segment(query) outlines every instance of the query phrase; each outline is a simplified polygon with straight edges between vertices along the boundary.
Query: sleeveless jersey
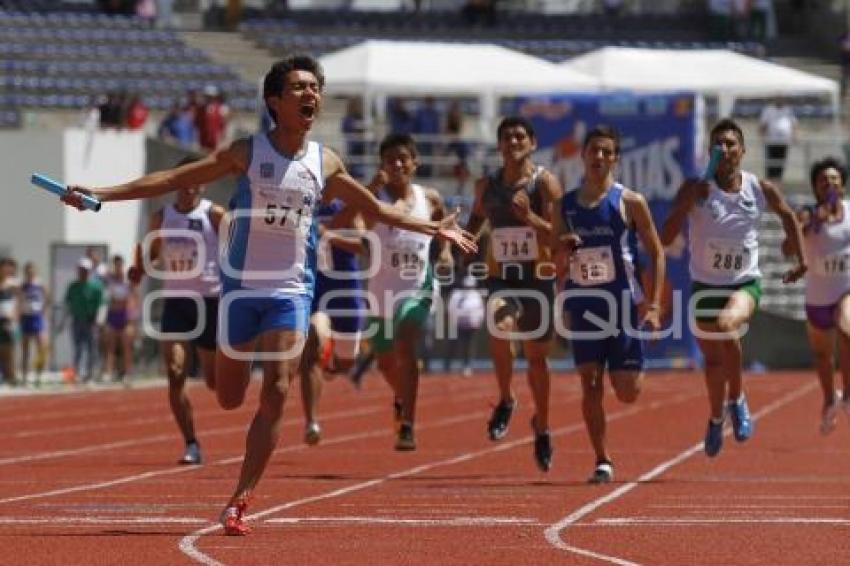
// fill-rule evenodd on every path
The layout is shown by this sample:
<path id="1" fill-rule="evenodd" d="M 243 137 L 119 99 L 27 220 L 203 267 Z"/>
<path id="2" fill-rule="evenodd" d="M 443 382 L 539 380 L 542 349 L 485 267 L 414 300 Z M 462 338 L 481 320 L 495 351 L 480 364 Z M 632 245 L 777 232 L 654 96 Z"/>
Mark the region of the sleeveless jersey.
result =
<path id="1" fill-rule="evenodd" d="M 643 300 L 642 292 L 635 276 L 633 230 L 627 225 L 622 212 L 624 187 L 616 182 L 610 187 L 602 200 L 592 208 L 583 207 L 578 201 L 579 190 L 575 189 L 563 196 L 560 211 L 565 224 L 570 225 L 583 242 L 570 257 L 569 276 L 565 285 L 566 289 L 589 288 L 608 291 L 620 300 L 624 290 L 629 291 L 638 303 Z"/>
<path id="2" fill-rule="evenodd" d="M 377 223 L 374 229 L 375 233 L 381 244 L 377 251 L 378 255 L 373 257 L 372 261 L 380 261 L 380 266 L 377 274 L 368 281 L 370 296 L 377 300 L 372 309 L 373 315 L 385 318 L 392 318 L 400 294 L 406 297 L 405 293 L 422 289 L 428 275 L 429 267 L 429 249 L 432 237 L 427 235 Z M 426 221 L 431 218 L 431 209 L 423 188 L 415 183 L 412 187 L 414 198 L 414 203 L 408 215 Z M 386 202 L 394 202 L 383 189 L 378 194 L 379 199 Z"/>
<path id="3" fill-rule="evenodd" d="M 107 277 L 105 284 L 105 294 L 109 302 L 110 301 L 125 301 L 129 298 L 130 292 L 129 282 L 125 280 L 119 280 L 111 275 Z"/>
<path id="4" fill-rule="evenodd" d="M 689 228 L 690 272 L 692 280 L 709 285 L 736 285 L 762 277 L 758 264 L 758 234 L 757 230 L 759 219 L 766 206 L 765 198 L 756 175 L 742 171 L 742 186 L 737 193 L 726 193 L 711 181 L 708 197 L 696 205 L 689 214 Z"/>
<path id="5" fill-rule="evenodd" d="M 21 306 L 21 314 L 25 316 L 42 316 L 44 311 L 46 296 L 45 288 L 38 280 L 30 283 L 23 283 L 21 288 L 23 295 L 23 302 Z"/>
<path id="6" fill-rule="evenodd" d="M 314 209 L 321 199 L 324 185 L 322 169 L 322 146 L 309 141 L 305 151 L 297 157 L 284 156 L 276 150 L 265 133 L 252 135 L 248 171 L 241 179 L 232 202 L 232 225 L 222 265 L 222 277 L 225 290 L 246 289 L 270 291 L 274 293 L 312 296 L 315 279 L 317 232 L 314 220 Z"/>
<path id="7" fill-rule="evenodd" d="M 218 236 L 210 218 L 211 201 L 202 198 L 198 206 L 186 213 L 179 212 L 172 204 L 163 208 L 162 230 L 167 231 L 162 241 L 160 256 L 163 258 L 164 268 L 172 276 L 165 279 L 164 289 L 176 291 L 194 291 L 206 297 L 217 296 L 220 290 Z M 193 274 L 197 274 L 184 279 L 180 274 Z M 202 257 L 203 265 L 197 266 Z M 203 250 L 199 250 L 199 244 L 203 245 Z"/>
<path id="8" fill-rule="evenodd" d="M 833 305 L 845 294 L 850 292 L 850 204 L 847 200 L 840 202 L 843 209 L 843 218 L 839 221 L 822 223 L 818 231 L 811 230 L 806 233 L 804 239 L 804 248 L 810 267 L 806 275 L 806 304 L 815 305 Z"/>
<path id="9" fill-rule="evenodd" d="M 520 190 L 526 191 L 529 197 L 531 210 L 537 214 L 542 213 L 542 197 L 537 187 L 538 178 L 543 171 L 543 167 L 537 167 L 531 179 L 526 187 L 517 189 L 505 186 L 502 180 L 502 168 L 490 176 L 482 197 L 482 202 L 490 227 L 490 243 L 487 255 L 488 276 L 495 278 L 510 280 L 529 280 L 535 278 L 535 270 L 538 263 L 551 260 L 547 242 L 540 242 L 534 229 L 517 218 L 512 211 L 511 201 L 515 193 Z"/>

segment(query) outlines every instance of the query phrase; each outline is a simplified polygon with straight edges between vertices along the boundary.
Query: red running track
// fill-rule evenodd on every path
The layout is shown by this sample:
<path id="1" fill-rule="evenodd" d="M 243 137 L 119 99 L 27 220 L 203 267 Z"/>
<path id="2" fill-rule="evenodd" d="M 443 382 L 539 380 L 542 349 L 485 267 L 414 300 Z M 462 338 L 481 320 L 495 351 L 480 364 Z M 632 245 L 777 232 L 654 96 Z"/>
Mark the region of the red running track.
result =
<path id="1" fill-rule="evenodd" d="M 301 443 L 303 424 L 296 391 L 291 397 L 281 443 L 248 511 L 255 532 L 246 538 L 223 537 L 214 520 L 235 484 L 247 425 L 256 402 L 256 382 L 244 409 L 230 413 L 216 408 L 213 396 L 198 384 L 191 392 L 206 465 L 193 468 L 175 466 L 182 445 L 168 411 L 164 388 L 0 398 L 0 562 L 36 564 L 545 564 L 850 564 L 850 442 L 850 426 L 843 416 L 831 437 L 819 436 L 820 394 L 813 374 L 781 373 L 748 376 L 746 384 L 756 421 L 755 438 L 741 446 L 728 437 L 719 458 L 708 460 L 701 451 L 707 406 L 701 377 L 695 373 L 651 373 L 638 403 L 624 406 L 608 394 L 609 434 L 618 481 L 605 487 L 585 485 L 593 460 L 581 419 L 578 382 L 574 374 L 557 374 L 553 380 L 554 468 L 541 475 L 533 464 L 529 423 L 532 404 L 522 375 L 515 385 L 520 403 L 507 438 L 495 444 L 486 439 L 485 426 L 496 387 L 492 375 L 426 377 L 421 386 L 417 452 L 393 452 L 390 396 L 385 385 L 372 375 L 359 393 L 344 381 L 328 384 L 321 411 L 325 436 L 321 445 L 311 449 Z"/>

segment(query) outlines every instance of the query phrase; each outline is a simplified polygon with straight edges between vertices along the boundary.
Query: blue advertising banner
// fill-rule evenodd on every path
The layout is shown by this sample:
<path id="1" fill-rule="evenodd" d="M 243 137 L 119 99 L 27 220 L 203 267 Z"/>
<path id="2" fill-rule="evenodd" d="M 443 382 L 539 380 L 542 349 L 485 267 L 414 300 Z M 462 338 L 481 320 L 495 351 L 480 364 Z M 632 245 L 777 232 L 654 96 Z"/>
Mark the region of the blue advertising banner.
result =
<path id="1" fill-rule="evenodd" d="M 690 93 L 642 94 L 615 93 L 600 95 L 560 95 L 524 98 L 517 101 L 516 113 L 531 120 L 535 128 L 539 146 L 536 161 L 554 172 L 567 192 L 578 186 L 584 173 L 581 155 L 582 142 L 587 131 L 598 124 L 607 124 L 616 128 L 622 136 L 618 180 L 626 186 L 642 193 L 649 203 L 655 223 L 659 229 L 666 217 L 672 200 L 684 179 L 697 175 L 696 143 L 697 135 L 696 97 Z M 672 335 L 650 345 L 646 354 L 651 365 L 680 367 L 693 365 L 699 354 L 688 327 L 686 316 L 682 316 L 680 322 L 667 320 L 674 330 Z M 668 293 L 682 308 L 687 304 L 689 284 L 687 248 L 685 238 L 681 235 L 668 250 L 667 261 Z"/>

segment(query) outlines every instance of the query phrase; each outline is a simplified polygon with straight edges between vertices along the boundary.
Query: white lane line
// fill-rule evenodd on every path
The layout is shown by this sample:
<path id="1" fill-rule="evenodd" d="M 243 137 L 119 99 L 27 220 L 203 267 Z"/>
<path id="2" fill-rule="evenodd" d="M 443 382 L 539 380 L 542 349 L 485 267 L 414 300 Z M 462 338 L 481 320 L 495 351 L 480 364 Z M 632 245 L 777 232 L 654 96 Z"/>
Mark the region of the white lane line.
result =
<path id="1" fill-rule="evenodd" d="M 180 524 L 191 525 L 206 524 L 209 520 L 201 518 L 173 517 L 130 517 L 126 518 L 114 517 L 99 517 L 85 516 L 83 517 L 55 517 L 33 518 L 0 517 L 0 524 L 7 525 L 55 525 L 59 526 L 76 525 L 122 525 L 169 524 Z"/>
<path id="2" fill-rule="evenodd" d="M 47 491 L 5 498 L 0 500 L 1 504 L 37 499 L 72 493 L 96 490 L 158 477 L 203 470 L 211 466 L 227 465 L 241 462 L 244 455 L 240 455 L 221 459 L 202 466 L 178 466 L 160 470 L 156 470 L 109 480 Z M 348 442 L 384 436 L 389 437 L 389 426 L 371 431 L 336 437 L 322 441 L 323 446 L 340 444 Z M 430 424 L 419 426 L 420 430 L 455 424 L 476 418 L 484 418 L 489 413 L 480 412 L 467 414 L 461 417 L 455 417 Z M 312 448 L 303 444 L 297 444 L 276 450 L 275 454 L 286 453 L 306 450 Z M 359 413 L 358 410 L 351 413 Z M 238 430 L 244 430 L 243 426 Z"/>
<path id="3" fill-rule="evenodd" d="M 622 566 L 638 566 L 634 562 L 580 548 L 567 544 L 562 538 L 561 533 L 566 529 L 597 509 L 621 497 L 634 489 L 642 483 L 650 481 L 699 452 L 703 450 L 703 442 L 699 442 L 672 458 L 660 464 L 634 481 L 624 484 L 610 493 L 594 500 L 552 525 L 544 531 L 545 538 L 552 546 L 565 551 Z M 767 405 L 753 415 L 751 420 L 756 421 L 789 403 L 803 396 L 818 386 L 816 383 L 809 383 Z M 728 436 L 731 431 L 727 428 L 724 434 Z"/>
<path id="4" fill-rule="evenodd" d="M 288 517 L 267 519 L 263 523 L 280 524 L 309 524 L 313 523 L 328 524 L 369 524 L 416 526 L 454 527 L 482 526 L 487 527 L 510 525 L 539 525 L 540 521 L 534 518 L 486 516 L 432 518 L 411 518 L 389 517 L 355 516 L 329 516 L 325 517 Z"/>
<path id="5" fill-rule="evenodd" d="M 582 527 L 597 525 L 602 526 L 683 526 L 711 524 L 820 524 L 850 526 L 850 518 L 800 517 L 751 517 L 747 518 L 737 517 L 708 518 L 648 517 L 636 517 L 618 518 L 601 518 L 596 520 L 591 524 L 581 524 Z"/>
<path id="6" fill-rule="evenodd" d="M 288 502 L 245 516 L 245 520 L 256 520 L 294 507 L 338 497 L 373 487 L 389 481 L 412 476 L 432 469 L 456 464 L 492 454 L 509 450 L 533 442 L 533 436 L 529 435 L 513 441 L 501 443 L 493 447 L 473 452 L 464 453 L 458 456 L 425 464 L 346 487 Z M 186 536 L 179 542 L 179 549 L 189 557 L 206 566 L 221 566 L 221 563 L 201 551 L 195 545 L 200 537 L 219 531 L 223 527 L 218 523 L 213 523 Z M 666 400 L 649 403 L 642 406 L 632 406 L 627 409 L 613 413 L 608 418 L 609 422 L 630 416 L 698 397 L 700 394 L 684 394 Z M 567 435 L 584 429 L 584 423 L 580 422 L 551 431 L 552 436 Z"/>
<path id="7" fill-rule="evenodd" d="M 77 448 L 52 451 L 5 458 L 0 458 L 0 466 L 80 455 L 165 441 L 174 442 L 178 436 L 176 432 L 114 442 L 93 445 Z M 369 415 L 382 412 L 390 412 L 390 407 L 382 404 L 368 407 L 321 415 L 320 420 L 325 421 Z M 209 429 L 202 433 L 204 437 L 232 434 L 246 431 L 248 424 L 242 426 L 228 427 Z M 480 391 L 474 391 L 467 394 L 457 396 L 453 400 L 460 401 L 480 398 L 484 393 Z M 297 425 L 303 422 L 303 418 L 299 416 L 285 419 L 281 426 Z M 435 397 L 420 402 L 420 406 L 446 402 L 442 399 Z"/>

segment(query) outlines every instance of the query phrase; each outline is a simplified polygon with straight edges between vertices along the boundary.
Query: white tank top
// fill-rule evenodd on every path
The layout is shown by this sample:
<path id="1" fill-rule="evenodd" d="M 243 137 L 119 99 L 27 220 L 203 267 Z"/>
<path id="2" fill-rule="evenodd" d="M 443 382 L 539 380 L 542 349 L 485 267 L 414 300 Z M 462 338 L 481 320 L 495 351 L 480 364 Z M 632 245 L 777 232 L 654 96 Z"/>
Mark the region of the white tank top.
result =
<path id="1" fill-rule="evenodd" d="M 294 159 L 280 154 L 269 141 L 267 133 L 252 135 L 248 172 L 240 180 L 231 208 L 232 223 L 222 266 L 222 274 L 225 290 L 252 289 L 287 294 L 312 295 L 315 277 L 317 233 L 313 213 L 322 196 L 324 184 L 322 169 L 322 145 L 309 141 L 305 151 Z"/>
<path id="2" fill-rule="evenodd" d="M 163 269 L 174 276 L 165 278 L 164 289 L 172 291 L 194 291 L 206 297 L 215 297 L 220 292 L 218 235 L 210 219 L 211 200 L 202 199 L 194 209 L 184 214 L 175 209 L 173 204 L 163 208 L 162 229 L 168 231 L 162 241 L 160 254 L 163 260 Z M 190 275 L 185 278 L 179 274 Z M 199 266 L 198 261 L 204 262 Z"/>
<path id="3" fill-rule="evenodd" d="M 806 304 L 815 305 L 833 305 L 844 295 L 850 291 L 850 205 L 846 200 L 842 202 L 843 212 L 843 220 L 821 224 L 818 231 L 811 230 L 804 236 L 804 247 L 809 266 L 806 276 L 806 289 L 805 296 Z"/>
<path id="4" fill-rule="evenodd" d="M 107 296 L 110 301 L 122 302 L 127 300 L 130 294 L 130 289 L 128 281 L 124 280 L 119 280 L 111 275 L 107 277 L 106 284 L 106 292 Z"/>
<path id="5" fill-rule="evenodd" d="M 705 200 L 698 202 L 689 215 L 690 242 L 690 272 L 692 280 L 709 285 L 735 285 L 761 277 L 758 262 L 758 223 L 766 205 L 757 175 L 742 171 L 742 187 L 737 193 L 728 193 L 721 190 L 714 182 L 710 182 L 709 195 Z"/>
<path id="6" fill-rule="evenodd" d="M 401 229 L 383 224 L 377 224 L 373 230 L 381 244 L 371 261 L 380 261 L 378 273 L 369 280 L 368 287 L 370 294 L 376 301 L 371 306 L 371 315 L 383 318 L 392 318 L 401 302 L 412 295 L 411 291 L 421 290 L 428 274 L 429 250 L 432 237 L 421 233 Z M 415 183 L 412 187 L 413 195 L 413 204 L 408 215 L 423 220 L 430 220 L 432 213 L 431 208 L 423 188 Z M 393 199 L 382 189 L 378 194 L 378 199 L 393 204 Z"/>

